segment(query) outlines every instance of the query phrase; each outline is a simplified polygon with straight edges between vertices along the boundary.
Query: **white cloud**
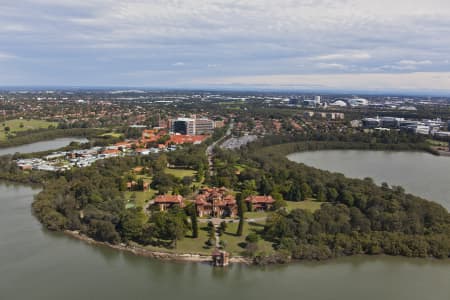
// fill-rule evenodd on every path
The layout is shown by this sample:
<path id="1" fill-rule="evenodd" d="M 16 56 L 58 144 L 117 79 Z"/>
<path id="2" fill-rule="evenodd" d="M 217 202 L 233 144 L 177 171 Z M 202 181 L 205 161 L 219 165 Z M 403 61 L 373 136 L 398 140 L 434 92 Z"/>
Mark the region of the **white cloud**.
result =
<path id="1" fill-rule="evenodd" d="M 364 52 L 357 52 L 349 51 L 347 52 L 339 53 L 323 55 L 316 56 L 311 58 L 311 60 L 323 61 L 338 60 L 363 60 L 370 59 L 371 57 L 370 53 Z"/>
<path id="2" fill-rule="evenodd" d="M 230 85 L 238 83 L 242 85 L 254 86 L 281 87 L 296 87 L 313 86 L 331 89 L 350 89 L 363 90 L 392 89 L 416 91 L 421 89 L 428 90 L 443 90 L 450 91 L 450 72 L 416 72 L 407 74 L 401 73 L 390 74 L 382 73 L 350 74 L 322 74 L 300 75 L 281 75 L 259 76 L 246 76 L 224 77 L 213 79 L 206 79 L 194 80 L 193 83 L 206 82 L 211 85 Z"/>
<path id="3" fill-rule="evenodd" d="M 238 0 L 88 0 L 36 0 L 0 1 L 0 50 L 16 53 L 36 63 L 16 66 L 33 74 L 45 72 L 39 62 L 45 61 L 49 68 L 48 77 L 57 80 L 67 80 L 65 75 L 50 71 L 63 68 L 69 70 L 82 69 L 83 64 L 98 69 L 99 74 L 92 73 L 94 78 L 99 78 L 101 70 L 108 70 L 117 83 L 134 84 L 127 76 L 119 77 L 138 68 L 154 70 L 154 77 L 171 83 L 175 74 L 180 81 L 203 76 L 210 78 L 222 73 L 230 76 L 262 74 L 268 76 L 275 74 L 295 74 L 299 72 L 320 76 L 324 73 L 391 73 L 424 71 L 443 72 L 448 65 L 440 63 L 449 59 L 448 52 L 450 45 L 450 0 L 413 1 L 409 0 Z M 143 74 L 141 80 L 149 79 Z M 192 66 L 204 66 L 197 68 L 187 68 Z M 82 74 L 72 74 L 84 78 Z M 6 56 L 1 60 L 12 59 Z"/>
<path id="4" fill-rule="evenodd" d="M 432 61 L 428 60 L 417 61 L 415 60 L 402 60 L 397 63 L 400 65 L 414 66 L 423 65 L 431 65 L 432 63 Z"/>
<path id="5" fill-rule="evenodd" d="M 349 68 L 345 65 L 337 63 L 318 63 L 316 66 L 320 69 L 330 69 L 345 70 Z"/>
<path id="6" fill-rule="evenodd" d="M 0 61 L 6 61 L 14 59 L 18 58 L 17 57 L 17 56 L 7 53 L 0 52 Z"/>

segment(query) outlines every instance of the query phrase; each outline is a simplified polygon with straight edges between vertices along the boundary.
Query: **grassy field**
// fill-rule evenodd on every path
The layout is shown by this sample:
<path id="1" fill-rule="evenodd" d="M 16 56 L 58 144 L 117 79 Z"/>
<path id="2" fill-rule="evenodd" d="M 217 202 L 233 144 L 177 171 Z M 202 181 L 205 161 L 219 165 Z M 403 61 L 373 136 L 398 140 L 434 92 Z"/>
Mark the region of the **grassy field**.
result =
<path id="1" fill-rule="evenodd" d="M 152 199 L 156 192 L 157 191 L 151 190 L 149 191 L 144 191 L 146 192 L 139 191 L 135 191 L 125 192 L 125 195 L 126 199 L 130 202 L 127 204 L 128 209 L 130 207 L 144 207 L 147 202 L 151 199 Z M 133 193 L 136 196 L 135 201 L 131 200 Z"/>
<path id="2" fill-rule="evenodd" d="M 179 253 L 195 253 L 209 255 L 213 251 L 213 247 L 209 248 L 205 247 L 205 243 L 208 239 L 207 224 L 200 224 L 199 233 L 199 237 L 195 239 L 191 237 L 190 231 L 183 240 L 177 242 L 177 248 L 173 249 L 161 248 L 148 246 L 147 248 L 152 250 Z M 251 232 L 257 232 L 263 229 L 263 224 L 245 224 L 243 234 L 242 236 L 236 236 L 235 234 L 239 223 L 228 223 L 226 232 L 219 238 L 226 242 L 225 250 L 232 253 L 234 255 L 242 255 L 246 245 L 245 238 Z M 269 253 L 274 251 L 271 243 L 260 239 L 258 243 L 259 250 Z"/>
<path id="3" fill-rule="evenodd" d="M 195 239 L 191 237 L 193 233 L 189 232 L 185 238 L 177 243 L 177 252 L 188 253 L 211 254 L 212 250 L 205 248 L 205 243 L 208 239 L 208 235 L 207 228 L 205 224 L 199 224 L 199 237 Z"/>
<path id="4" fill-rule="evenodd" d="M 448 146 L 448 142 L 446 142 L 430 139 L 428 139 L 426 140 L 429 145 L 433 146 L 444 147 Z"/>
<path id="5" fill-rule="evenodd" d="M 320 206 L 325 202 L 319 202 L 315 201 L 312 199 L 308 200 L 302 201 L 299 202 L 287 201 L 287 208 L 289 211 L 295 209 L 301 209 L 308 210 L 312 212 L 314 212 L 319 209 L 320 209 Z M 255 219 L 260 218 L 267 217 L 268 213 L 266 212 L 246 212 L 245 214 L 245 218 L 248 219 Z"/>
<path id="6" fill-rule="evenodd" d="M 177 242 L 177 246 L 176 249 L 164 248 L 162 247 L 146 246 L 147 249 L 154 251 L 158 251 L 174 253 L 193 253 L 197 254 L 210 255 L 213 250 L 212 248 L 209 249 L 205 247 L 205 243 L 208 239 L 208 235 L 207 228 L 205 224 L 200 224 L 199 233 L 199 237 L 194 239 L 189 231 L 185 238 Z"/>
<path id="7" fill-rule="evenodd" d="M 246 212 L 245 214 L 245 218 L 249 219 L 260 218 L 267 217 L 268 213 L 266 212 Z"/>
<path id="8" fill-rule="evenodd" d="M 165 171 L 165 173 L 173 175 L 176 177 L 181 178 L 188 176 L 192 176 L 192 177 L 196 175 L 196 171 L 187 169 L 178 169 L 166 168 Z"/>
<path id="9" fill-rule="evenodd" d="M 5 140 L 7 136 L 6 132 L 4 131 L 5 127 L 9 127 L 10 129 L 10 134 L 13 135 L 17 132 L 21 132 L 31 130 L 43 129 L 47 129 L 50 125 L 51 126 L 57 127 L 57 123 L 53 122 L 50 122 L 42 120 L 24 120 L 16 119 L 14 120 L 9 120 L 5 122 L 2 122 L 2 127 L 0 131 L 0 140 Z"/>
<path id="10" fill-rule="evenodd" d="M 309 211 L 313 212 L 319 209 L 320 209 L 321 204 L 325 203 L 323 202 L 318 202 L 311 200 L 304 200 L 306 201 L 295 202 L 291 201 L 287 201 L 287 206 L 288 210 L 299 209 L 309 210 Z"/>
<path id="11" fill-rule="evenodd" d="M 236 236 L 237 229 L 238 227 L 238 223 L 228 223 L 227 228 L 224 234 L 219 238 L 226 242 L 225 250 L 230 252 L 234 255 L 242 255 L 242 253 L 245 249 L 246 244 L 245 239 L 248 234 L 252 232 L 258 232 L 262 230 L 264 225 L 263 224 L 249 223 L 244 224 L 243 236 Z M 258 241 L 258 248 L 266 253 L 270 253 L 274 251 L 271 243 L 263 240 Z"/>
<path id="12" fill-rule="evenodd" d="M 104 137 L 122 138 L 123 136 L 123 134 L 119 133 L 111 132 L 107 133 L 105 133 L 99 136 Z"/>

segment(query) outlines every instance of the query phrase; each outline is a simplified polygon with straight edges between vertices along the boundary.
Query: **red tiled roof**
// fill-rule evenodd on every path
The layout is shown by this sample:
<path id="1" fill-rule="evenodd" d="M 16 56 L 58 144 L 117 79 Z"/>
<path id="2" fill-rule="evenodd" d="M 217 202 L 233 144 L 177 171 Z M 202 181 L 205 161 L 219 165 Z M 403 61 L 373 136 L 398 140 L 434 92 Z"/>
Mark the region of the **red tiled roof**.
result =
<path id="1" fill-rule="evenodd" d="M 103 151 L 102 154 L 117 154 L 121 153 L 121 151 L 117 149 L 107 149 Z"/>
<path id="2" fill-rule="evenodd" d="M 114 145 L 118 147 L 130 148 L 132 147 L 132 143 L 130 142 L 119 142 Z"/>
<path id="3" fill-rule="evenodd" d="M 167 142 L 167 144 L 173 143 L 176 144 L 195 143 L 202 142 L 209 136 L 203 135 L 193 135 L 195 136 L 189 135 L 171 135 L 169 140 Z"/>
<path id="4" fill-rule="evenodd" d="M 183 197 L 180 195 L 160 195 L 155 198 L 155 203 L 172 203 L 181 204 L 183 200 Z"/>
<path id="5" fill-rule="evenodd" d="M 252 204 L 263 203 L 271 204 L 275 202 L 275 200 L 270 196 L 250 196 L 245 199 L 246 202 L 251 202 Z"/>
<path id="6" fill-rule="evenodd" d="M 234 196 L 226 193 L 229 191 L 225 188 L 203 188 L 200 192 L 200 194 L 196 196 L 196 204 L 202 206 L 209 206 L 213 205 L 221 207 L 226 206 L 232 206 L 236 204 L 236 200 Z"/>

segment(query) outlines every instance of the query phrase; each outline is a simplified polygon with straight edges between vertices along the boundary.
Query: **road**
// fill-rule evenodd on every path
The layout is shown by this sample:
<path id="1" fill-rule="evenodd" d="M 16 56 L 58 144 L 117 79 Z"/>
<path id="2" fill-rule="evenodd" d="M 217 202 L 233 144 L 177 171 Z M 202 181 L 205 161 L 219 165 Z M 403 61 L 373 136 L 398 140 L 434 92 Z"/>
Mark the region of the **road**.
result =
<path id="1" fill-rule="evenodd" d="M 254 141 L 258 139 L 259 138 L 255 135 L 247 135 L 237 138 L 233 138 L 233 137 L 225 141 L 221 146 L 223 149 L 227 149 L 231 150 L 238 149 L 245 145 Z"/>
<path id="2" fill-rule="evenodd" d="M 206 155 L 208 159 L 208 164 L 209 172 L 211 176 L 214 174 L 213 161 L 214 149 L 216 146 L 218 144 L 223 141 L 226 137 L 230 136 L 233 128 L 234 127 L 234 123 L 233 120 L 231 120 L 227 131 L 223 137 L 218 140 L 214 142 L 209 146 L 207 148 L 205 152 Z"/>

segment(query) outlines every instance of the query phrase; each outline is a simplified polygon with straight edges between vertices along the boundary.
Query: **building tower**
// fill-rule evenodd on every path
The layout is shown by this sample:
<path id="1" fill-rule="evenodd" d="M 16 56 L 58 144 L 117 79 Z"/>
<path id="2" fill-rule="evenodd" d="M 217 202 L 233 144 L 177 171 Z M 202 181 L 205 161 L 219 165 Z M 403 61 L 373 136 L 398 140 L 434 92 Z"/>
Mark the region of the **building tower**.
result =
<path id="1" fill-rule="evenodd" d="M 314 101 L 316 105 L 320 105 L 321 103 L 321 96 L 315 96 L 314 99 Z"/>

